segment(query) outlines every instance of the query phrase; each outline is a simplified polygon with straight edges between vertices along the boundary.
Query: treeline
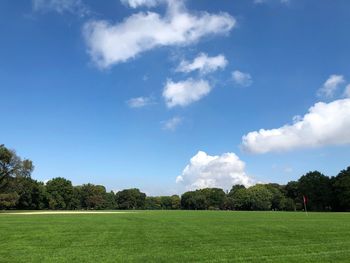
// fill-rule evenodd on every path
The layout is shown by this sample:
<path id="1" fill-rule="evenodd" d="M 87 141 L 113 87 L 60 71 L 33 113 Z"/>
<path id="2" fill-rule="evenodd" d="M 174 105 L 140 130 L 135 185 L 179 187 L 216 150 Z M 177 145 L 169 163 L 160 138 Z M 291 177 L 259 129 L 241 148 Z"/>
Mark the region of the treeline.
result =
<path id="1" fill-rule="evenodd" d="M 52 179 L 45 184 L 30 178 L 34 167 L 30 160 L 23 160 L 12 150 L 7 149 L 4 145 L 0 145 L 0 209 L 120 209 L 180 209 L 203 210 L 211 209 L 216 210 L 267 210 L 292 211 L 304 209 L 303 196 L 307 197 L 307 208 L 311 211 L 350 211 L 350 167 L 333 177 L 328 177 L 317 171 L 307 173 L 297 181 L 292 181 L 285 185 L 273 184 L 258 184 L 248 188 L 241 185 L 234 185 L 230 191 L 226 193 L 221 188 L 208 188 L 185 192 L 181 197 L 177 195 L 153 197 L 147 196 L 138 189 L 127 189 L 117 192 L 107 192 L 105 187 L 100 185 L 86 184 L 79 186 L 73 186 L 70 180 L 60 177 Z"/>

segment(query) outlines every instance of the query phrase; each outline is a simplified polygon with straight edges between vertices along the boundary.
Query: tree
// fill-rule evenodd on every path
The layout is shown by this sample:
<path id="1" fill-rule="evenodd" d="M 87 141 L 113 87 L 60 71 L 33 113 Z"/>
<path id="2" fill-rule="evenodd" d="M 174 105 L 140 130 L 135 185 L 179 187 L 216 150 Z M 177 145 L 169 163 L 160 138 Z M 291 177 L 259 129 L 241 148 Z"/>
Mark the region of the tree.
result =
<path id="1" fill-rule="evenodd" d="M 269 190 L 272 195 L 271 204 L 271 209 L 274 210 L 285 210 L 285 206 L 287 205 L 285 198 L 286 199 L 283 188 L 279 184 L 271 183 L 269 184 L 265 184 L 266 188 Z"/>
<path id="2" fill-rule="evenodd" d="M 332 178 L 332 186 L 334 195 L 333 206 L 335 211 L 350 211 L 350 165 L 347 169 L 343 170 L 334 178 Z"/>
<path id="3" fill-rule="evenodd" d="M 18 194 L 19 198 L 16 205 L 16 209 L 41 209 L 48 208 L 48 195 L 45 187 L 43 183 L 32 179 L 29 177 L 16 177 L 12 183 L 12 190 Z"/>
<path id="4" fill-rule="evenodd" d="M 272 194 L 265 185 L 258 184 L 249 188 L 248 189 L 248 195 L 250 200 L 251 210 L 270 210 L 272 205 L 272 199 L 273 195 Z"/>
<path id="5" fill-rule="evenodd" d="M 226 196 L 225 192 L 222 189 L 218 188 L 206 188 L 199 190 L 205 197 L 206 201 L 206 205 L 207 205 L 206 209 L 220 209 L 224 208 L 224 207 Z"/>
<path id="6" fill-rule="evenodd" d="M 154 210 L 158 210 L 162 208 L 161 205 L 161 198 L 159 197 L 148 197 L 147 195 L 145 202 L 145 209 Z"/>
<path id="7" fill-rule="evenodd" d="M 331 183 L 330 178 L 324 175 L 317 171 L 313 171 L 306 174 L 301 177 L 298 181 L 299 185 L 299 189 L 301 196 L 298 197 L 301 199 L 304 194 L 308 200 L 308 209 L 312 211 L 319 211 L 330 210 L 331 202 Z"/>
<path id="8" fill-rule="evenodd" d="M 207 201 L 205 195 L 199 190 L 195 190 L 197 191 L 189 191 L 184 193 L 181 197 L 181 206 L 183 209 L 198 210 L 202 210 L 207 209 Z"/>
<path id="9" fill-rule="evenodd" d="M 57 177 L 48 181 L 46 185 L 46 189 L 49 195 L 49 208 L 54 209 L 69 209 L 74 208 L 73 205 L 73 187 L 71 181 L 61 177 Z"/>
<path id="10" fill-rule="evenodd" d="M 294 203 L 294 206 L 295 210 L 299 210 L 303 209 L 303 202 L 302 195 L 300 192 L 299 186 L 299 182 L 295 181 L 291 181 L 287 183 L 287 184 L 284 188 L 286 197 L 291 199 Z M 289 205 L 291 204 L 289 200 Z M 291 208 L 291 206 L 288 207 Z M 292 205 L 293 207 L 293 204 Z"/>
<path id="11" fill-rule="evenodd" d="M 13 193 L 1 193 L 0 196 L 0 209 L 10 209 L 15 207 L 18 201 L 19 197 L 17 193 L 15 192 L 11 192 Z"/>
<path id="12" fill-rule="evenodd" d="M 89 184 L 85 184 L 80 187 L 80 196 L 81 204 L 82 208 L 87 209 L 101 209 L 105 208 L 106 204 L 106 190 L 104 186 L 98 185 Z"/>
<path id="13" fill-rule="evenodd" d="M 228 196 L 231 196 L 232 197 L 235 192 L 240 189 L 244 189 L 247 188 L 243 185 L 238 184 L 234 185 L 233 185 L 229 193 L 228 192 Z"/>
<path id="14" fill-rule="evenodd" d="M 132 189 L 127 189 L 117 192 L 116 197 L 118 209 L 143 209 L 145 206 L 146 194 L 142 193 L 139 189 L 134 188 Z"/>
<path id="15" fill-rule="evenodd" d="M 251 209 L 251 205 L 250 198 L 248 190 L 244 186 L 243 188 L 235 189 L 235 190 L 230 192 L 229 194 L 229 198 L 233 198 L 232 199 L 233 206 L 235 210 L 249 210 Z"/>
<path id="16" fill-rule="evenodd" d="M 246 188 L 244 185 L 236 184 L 237 185 L 233 185 L 229 193 L 228 193 L 224 203 L 224 208 L 230 210 L 246 210 L 248 209 L 244 207 L 247 205 L 243 204 L 247 202 L 243 200 Z"/>
<path id="17" fill-rule="evenodd" d="M 181 200 L 179 196 L 177 195 L 172 195 L 171 197 L 172 209 L 176 210 L 181 208 Z"/>
<path id="18" fill-rule="evenodd" d="M 271 193 L 266 185 L 258 184 L 247 189 L 241 187 L 232 192 L 230 196 L 233 200 L 233 205 L 236 210 L 270 210 L 272 205 L 272 200 L 273 194 Z"/>
<path id="19" fill-rule="evenodd" d="M 18 157 L 15 152 L 16 151 L 10 150 L 3 145 L 0 145 L 0 190 L 4 188 L 9 181 L 9 178 L 18 177 L 30 177 L 31 174 L 34 169 L 34 165 L 33 165 L 32 161 L 31 161 L 27 159 L 22 160 L 19 156 Z"/>
<path id="20" fill-rule="evenodd" d="M 115 194 L 112 190 L 111 192 L 107 192 L 105 195 L 105 208 L 108 209 L 116 209 L 117 207 L 116 195 Z"/>

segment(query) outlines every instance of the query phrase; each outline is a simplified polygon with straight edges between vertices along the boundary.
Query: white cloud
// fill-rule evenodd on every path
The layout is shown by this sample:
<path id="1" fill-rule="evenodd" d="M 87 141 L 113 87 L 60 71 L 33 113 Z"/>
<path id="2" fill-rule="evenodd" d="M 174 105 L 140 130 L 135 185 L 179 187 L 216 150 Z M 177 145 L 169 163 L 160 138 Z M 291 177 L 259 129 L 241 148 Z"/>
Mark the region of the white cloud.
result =
<path id="1" fill-rule="evenodd" d="M 153 7 L 161 3 L 166 2 L 166 0 L 121 0 L 121 1 L 123 4 L 128 6 L 132 8 L 137 8 L 143 6 L 149 7 Z"/>
<path id="2" fill-rule="evenodd" d="M 288 0 L 254 0 L 253 3 L 256 4 L 263 4 L 273 2 L 278 2 L 282 4 L 288 4 L 292 1 Z"/>
<path id="3" fill-rule="evenodd" d="M 277 151 L 285 151 L 297 148 L 316 147 L 331 145 L 350 144 L 350 99 L 343 99 L 327 103 L 319 102 L 310 108 L 307 114 L 302 117 L 296 118 L 294 124 L 288 124 L 276 129 L 267 130 L 263 129 L 249 133 L 242 138 L 242 148 L 247 151 L 253 153 L 264 153 Z"/>
<path id="4" fill-rule="evenodd" d="M 350 84 L 348 84 L 345 89 L 344 91 L 344 95 L 345 97 L 350 98 Z"/>
<path id="5" fill-rule="evenodd" d="M 252 83 L 252 78 L 250 74 L 248 73 L 244 73 L 238 70 L 236 70 L 232 72 L 232 77 L 235 83 L 238 85 L 246 87 L 250 86 Z"/>
<path id="6" fill-rule="evenodd" d="M 343 76 L 341 75 L 336 75 L 334 74 L 330 76 L 329 77 L 323 85 L 318 91 L 318 95 L 321 96 L 323 96 L 327 98 L 331 98 L 333 97 L 335 92 L 340 85 L 346 82 Z"/>
<path id="7" fill-rule="evenodd" d="M 161 124 L 163 124 L 163 129 L 166 130 L 174 131 L 183 121 L 183 118 L 179 117 L 174 117 L 170 119 L 166 121 L 165 121 Z"/>
<path id="8" fill-rule="evenodd" d="M 224 69 L 228 63 L 224 55 L 220 55 L 212 57 L 208 57 L 208 55 L 204 53 L 201 53 L 191 62 L 184 60 L 182 60 L 176 71 L 188 73 L 193 71 L 198 70 L 200 73 L 205 74 L 216 71 L 216 70 L 220 69 Z"/>
<path id="9" fill-rule="evenodd" d="M 131 108 L 141 108 L 150 105 L 154 103 L 152 98 L 150 97 L 135 97 L 137 98 L 132 98 L 127 101 L 128 106 Z"/>
<path id="10" fill-rule="evenodd" d="M 205 80 L 194 80 L 190 78 L 184 81 L 174 82 L 172 80 L 168 80 L 164 88 L 163 92 L 163 96 L 165 100 L 168 107 L 171 108 L 175 106 L 180 106 L 184 107 L 194 102 L 199 100 L 210 92 L 212 88 L 209 83 Z"/>
<path id="11" fill-rule="evenodd" d="M 34 11 L 45 12 L 49 12 L 53 11 L 61 14 L 66 12 L 79 15 L 82 16 L 88 15 L 90 13 L 89 9 L 85 6 L 81 0 L 32 0 L 32 4 L 33 8 Z"/>
<path id="12" fill-rule="evenodd" d="M 199 189 L 209 187 L 218 187 L 227 190 L 231 188 L 235 184 L 242 184 L 246 186 L 251 186 L 254 182 L 245 172 L 245 163 L 239 159 L 237 155 L 233 153 L 225 153 L 220 156 L 211 156 L 200 150 L 196 155 L 191 158 L 190 163 L 186 166 L 181 175 L 176 178 L 176 182 L 183 185 L 188 190 Z"/>
<path id="13" fill-rule="evenodd" d="M 145 51 L 164 46 L 185 46 L 196 42 L 206 36 L 217 34 L 226 34 L 233 28 L 236 22 L 234 18 L 227 13 L 212 14 L 205 12 L 190 13 L 184 6 L 182 1 L 167 1 L 168 3 L 166 14 L 163 16 L 157 13 L 149 11 L 136 13 L 128 17 L 124 21 L 114 24 L 101 20 L 87 22 L 84 27 L 83 31 L 88 49 L 93 61 L 101 68 L 106 68 L 114 64 L 124 62 L 132 58 Z"/>

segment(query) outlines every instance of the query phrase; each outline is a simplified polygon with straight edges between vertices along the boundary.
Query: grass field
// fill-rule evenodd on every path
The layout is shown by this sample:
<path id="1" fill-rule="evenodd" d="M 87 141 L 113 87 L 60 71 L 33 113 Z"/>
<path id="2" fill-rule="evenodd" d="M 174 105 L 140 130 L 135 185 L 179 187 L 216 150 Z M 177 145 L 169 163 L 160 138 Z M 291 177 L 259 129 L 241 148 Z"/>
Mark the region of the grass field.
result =
<path id="1" fill-rule="evenodd" d="M 137 212 L 109 214 L 74 214 L 30 215 L 0 214 L 0 262 L 300 262 L 350 262 L 350 214 L 342 213 L 310 213 L 308 217 L 304 213 L 272 212 L 236 212 L 214 211 L 141 211 Z"/>

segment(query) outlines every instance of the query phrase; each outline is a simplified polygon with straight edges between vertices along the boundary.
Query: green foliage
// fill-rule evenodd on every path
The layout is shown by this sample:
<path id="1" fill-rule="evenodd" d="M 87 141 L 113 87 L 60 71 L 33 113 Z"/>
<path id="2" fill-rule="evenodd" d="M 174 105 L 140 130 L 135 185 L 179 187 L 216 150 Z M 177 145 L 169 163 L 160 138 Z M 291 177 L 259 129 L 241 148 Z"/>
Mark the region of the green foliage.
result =
<path id="1" fill-rule="evenodd" d="M 132 189 L 127 189 L 117 192 L 116 197 L 117 205 L 119 209 L 144 209 L 146 202 L 146 194 L 142 193 L 139 189 L 134 188 Z"/>
<path id="2" fill-rule="evenodd" d="M 162 209 L 161 200 L 161 198 L 159 197 L 148 197 L 147 195 L 145 202 L 145 209 L 152 210 L 158 210 Z"/>
<path id="3" fill-rule="evenodd" d="M 17 209 L 43 209 L 47 207 L 48 203 L 48 195 L 45 187 L 43 183 L 34 180 L 28 177 L 19 177 L 14 180 L 14 187 L 15 192 L 19 194 L 19 199 L 17 203 Z"/>
<path id="4" fill-rule="evenodd" d="M 342 171 L 335 177 L 330 178 L 317 171 L 307 173 L 298 180 L 289 182 L 284 186 L 277 184 L 260 184 L 247 188 L 242 185 L 233 185 L 228 195 L 221 188 L 206 188 L 183 193 L 180 199 L 179 195 L 168 196 L 148 197 L 138 189 L 125 189 L 117 193 L 107 192 L 105 187 L 101 185 L 86 184 L 72 187 L 72 182 L 62 177 L 55 178 L 44 184 L 35 180 L 30 177 L 34 167 L 33 163 L 27 159 L 22 159 L 12 150 L 0 144 L 0 209 L 128 209 L 173 210 L 180 209 L 203 210 L 276 210 L 295 211 L 304 209 L 303 194 L 308 198 L 307 208 L 311 211 L 350 211 L 350 167 Z"/>
<path id="5" fill-rule="evenodd" d="M 89 184 L 85 184 L 80 187 L 80 193 L 81 207 L 85 209 L 102 209 L 106 207 L 106 190 L 104 186 L 98 185 Z"/>
<path id="6" fill-rule="evenodd" d="M 71 181 L 61 177 L 57 177 L 48 181 L 46 185 L 46 189 L 49 195 L 49 208 L 52 209 L 69 209 L 73 208 L 73 187 Z"/>
<path id="7" fill-rule="evenodd" d="M 13 208 L 17 204 L 19 197 L 17 193 L 15 192 L 11 192 L 13 193 L 1 193 L 0 196 L 0 209 L 9 209 Z"/>
<path id="8" fill-rule="evenodd" d="M 350 165 L 346 170 L 342 170 L 335 178 L 332 178 L 332 185 L 334 194 L 333 205 L 335 210 L 338 211 L 350 211 Z"/>
<path id="9" fill-rule="evenodd" d="M 225 192 L 221 189 L 217 188 L 205 188 L 198 190 L 194 191 L 190 191 L 183 194 L 181 198 L 181 207 L 185 209 L 199 210 L 208 209 L 223 209 L 225 204 L 226 196 Z"/>
<path id="10" fill-rule="evenodd" d="M 306 174 L 301 177 L 298 181 L 298 188 L 301 195 L 299 198 L 302 200 L 302 195 L 307 196 L 308 201 L 307 206 L 309 211 L 323 211 L 331 209 L 331 199 L 332 191 L 330 178 L 324 175 L 317 171 L 313 171 Z"/>
<path id="11" fill-rule="evenodd" d="M 34 169 L 34 165 L 33 165 L 32 161 L 31 161 L 27 159 L 22 160 L 19 156 L 16 155 L 15 151 L 11 150 L 7 148 L 3 145 L 0 145 L 0 189 L 5 188 L 8 182 L 9 182 L 9 178 L 18 177 L 30 177 L 31 174 Z"/>

